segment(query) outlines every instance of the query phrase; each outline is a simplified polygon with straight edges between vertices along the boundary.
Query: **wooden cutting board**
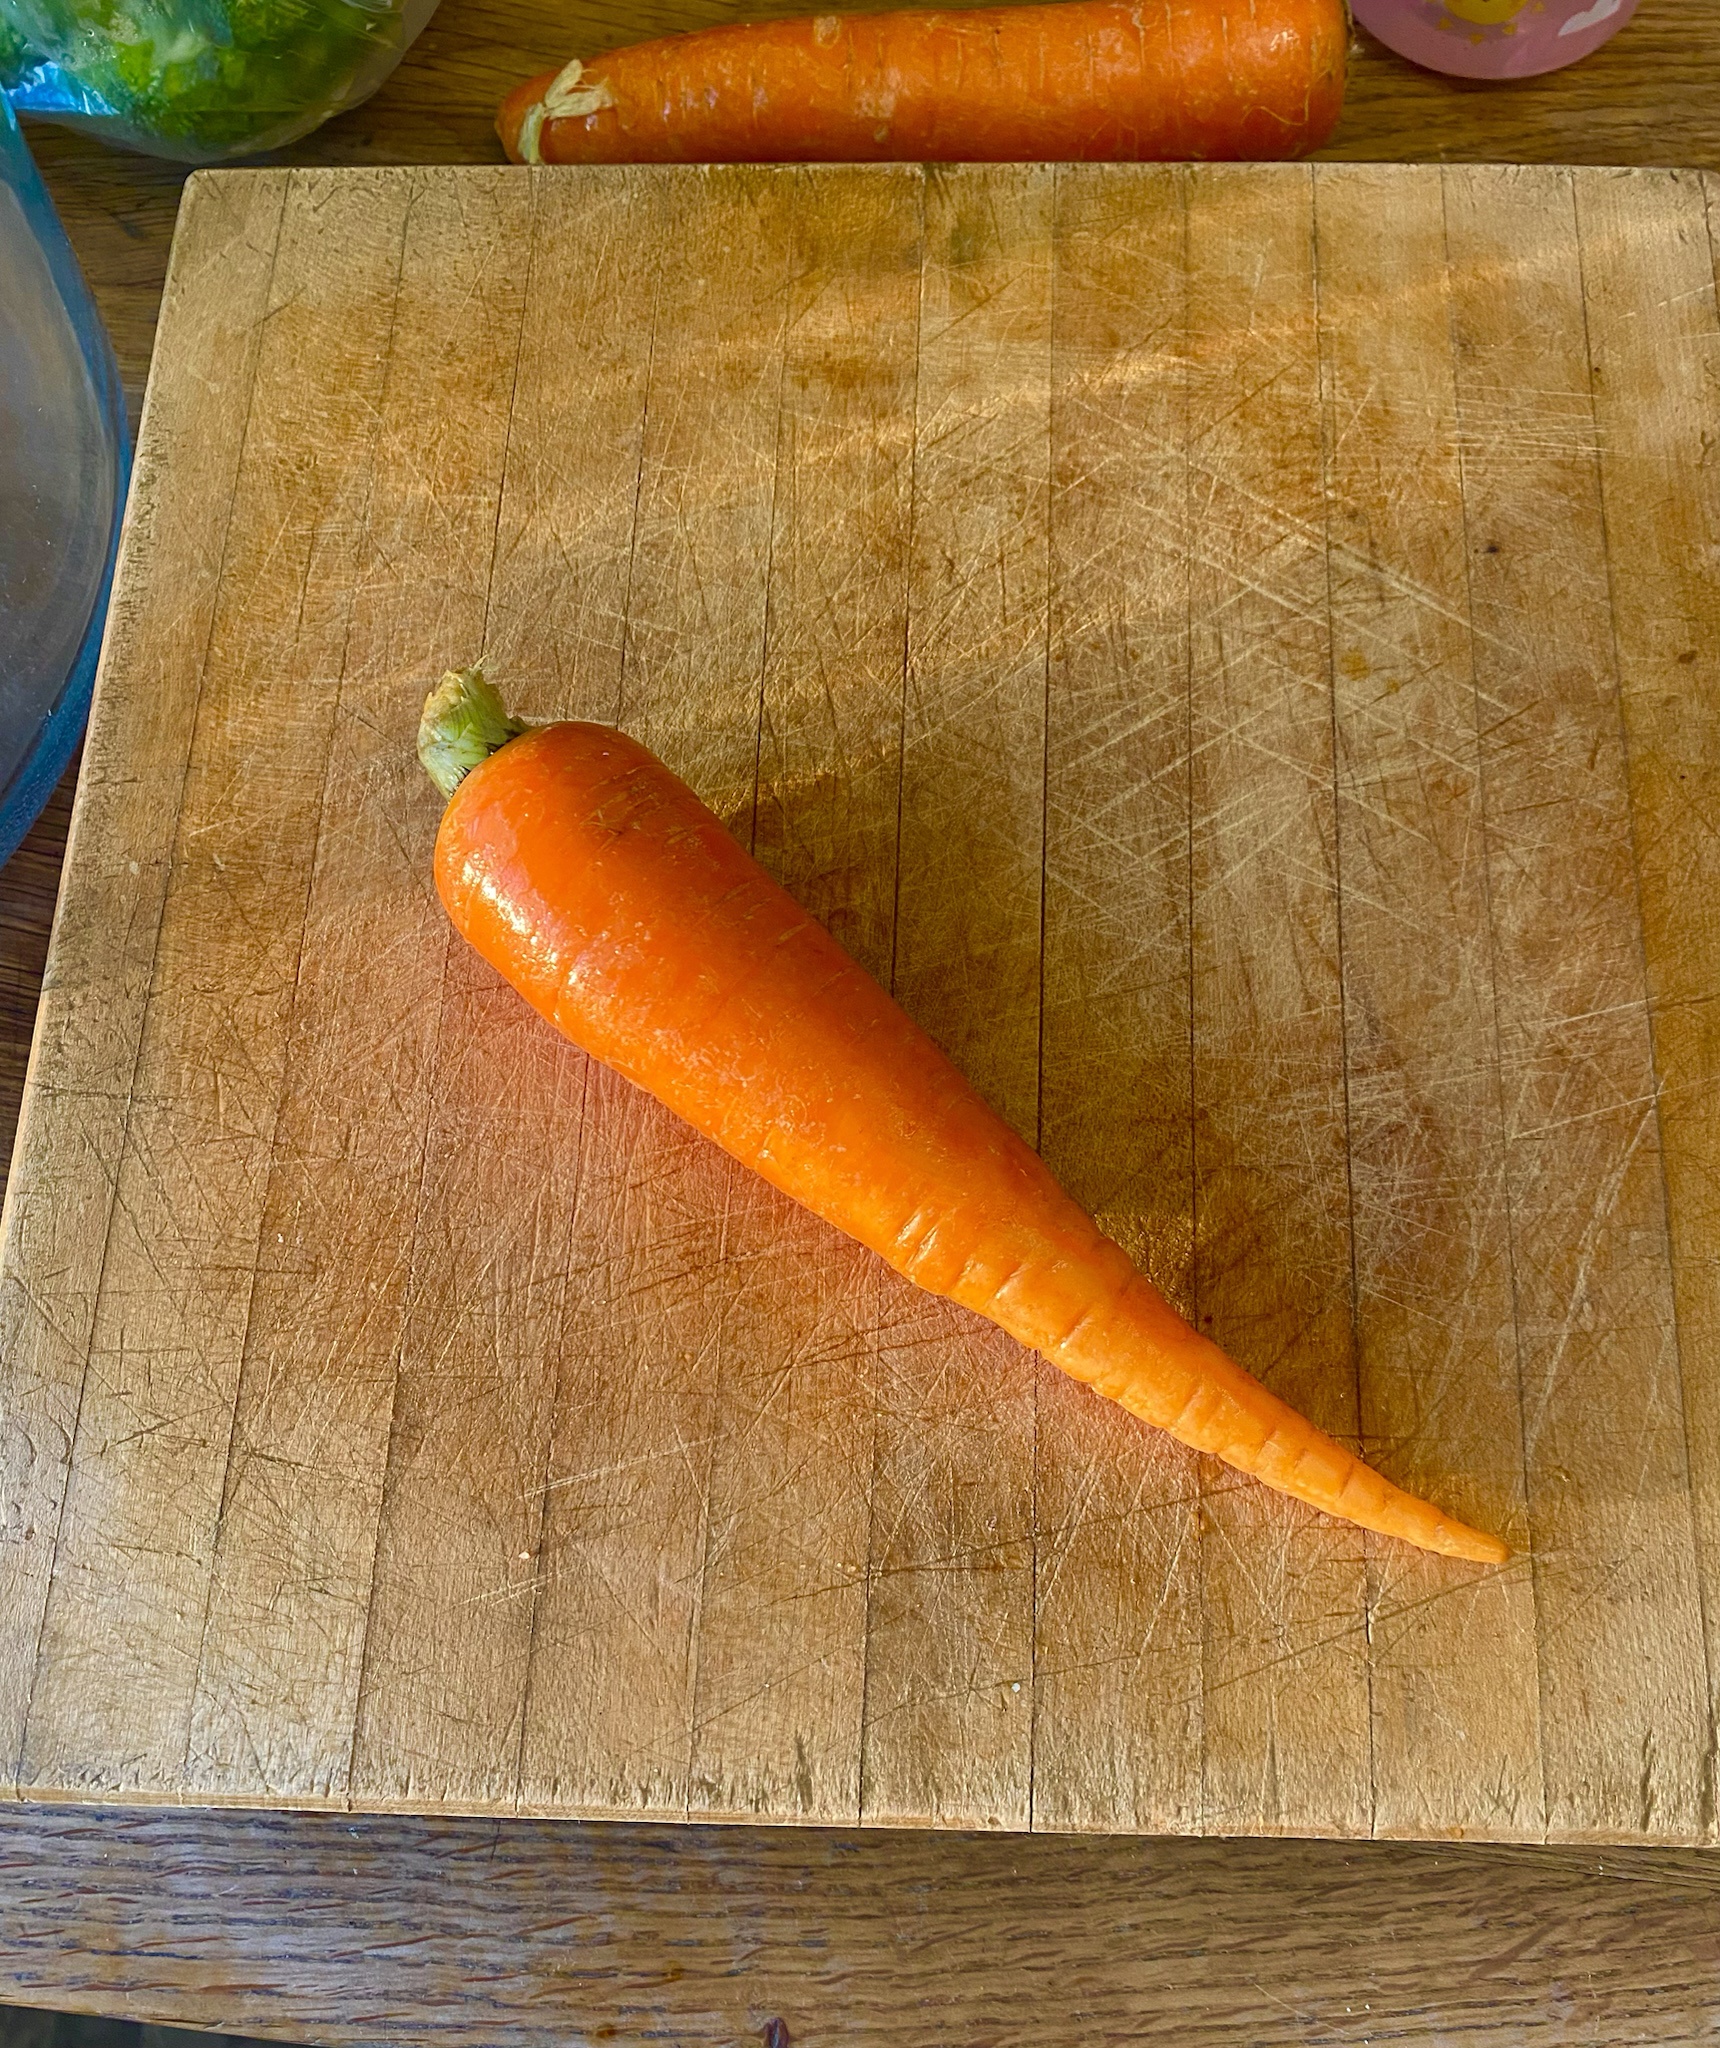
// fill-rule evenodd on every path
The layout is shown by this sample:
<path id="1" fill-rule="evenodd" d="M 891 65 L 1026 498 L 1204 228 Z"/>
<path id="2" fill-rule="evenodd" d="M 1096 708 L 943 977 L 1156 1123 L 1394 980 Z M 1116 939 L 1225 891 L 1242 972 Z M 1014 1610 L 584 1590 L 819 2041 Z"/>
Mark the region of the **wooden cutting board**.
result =
<path id="1" fill-rule="evenodd" d="M 194 179 L 180 228 L 4 1229 L 0 1751 L 27 1796 L 1072 1829 L 1674 1841 L 1714 1835 L 1713 1671 L 1720 1669 L 1720 367 L 1710 183 L 1673 172 L 1340 167 L 266 171 Z M 426 683 L 478 654 L 525 713 L 616 719 L 664 755 L 911 1010 L 1168 1291 L 1251 1368 L 1395 1477 L 1520 1546 L 1489 1574 L 1360 1537 L 1197 1459 L 886 1272 L 554 1037 L 449 934 L 428 882 L 438 805 L 411 752 Z"/>

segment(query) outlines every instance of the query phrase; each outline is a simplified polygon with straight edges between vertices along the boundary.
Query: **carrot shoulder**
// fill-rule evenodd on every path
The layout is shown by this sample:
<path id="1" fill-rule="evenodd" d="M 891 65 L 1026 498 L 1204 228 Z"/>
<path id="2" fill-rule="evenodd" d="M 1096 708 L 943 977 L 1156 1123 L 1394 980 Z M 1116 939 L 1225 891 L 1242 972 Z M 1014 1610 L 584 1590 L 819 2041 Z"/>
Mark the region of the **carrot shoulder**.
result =
<path id="1" fill-rule="evenodd" d="M 707 29 L 622 48 L 524 83 L 501 104 L 497 130 L 515 162 L 668 162 L 1282 159 L 1302 154 L 1326 140 L 1342 107 L 1349 26 L 1344 0 L 1172 0 L 1150 7 L 1113 0 L 1054 0 L 1054 4 L 819 16 Z"/>
<path id="2" fill-rule="evenodd" d="M 449 677 L 427 705 L 419 752 L 450 798 L 436 842 L 436 884 L 455 927 L 554 1025 L 805 1206 L 869 1247 L 914 1283 L 971 1308 L 1147 1422 L 1324 1512 L 1454 1558 L 1498 1563 L 1508 1550 L 1394 1486 L 1281 1402 L 1178 1315 L 889 996 L 747 854 L 696 796 L 643 747 L 615 729 L 573 722 L 526 731 L 511 724 L 474 670 Z"/>

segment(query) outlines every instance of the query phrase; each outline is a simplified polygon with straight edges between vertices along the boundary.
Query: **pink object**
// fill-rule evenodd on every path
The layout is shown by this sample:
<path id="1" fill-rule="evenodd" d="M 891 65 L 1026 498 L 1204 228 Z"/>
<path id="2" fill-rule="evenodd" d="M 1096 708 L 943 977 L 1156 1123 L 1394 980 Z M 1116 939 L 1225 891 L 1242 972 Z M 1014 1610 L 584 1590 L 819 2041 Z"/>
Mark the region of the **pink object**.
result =
<path id="1" fill-rule="evenodd" d="M 1355 19 L 1394 51 L 1427 68 L 1467 78 L 1496 79 L 1525 77 L 1558 69 L 1584 57 L 1622 28 L 1634 12 L 1638 0 L 1351 0 Z"/>

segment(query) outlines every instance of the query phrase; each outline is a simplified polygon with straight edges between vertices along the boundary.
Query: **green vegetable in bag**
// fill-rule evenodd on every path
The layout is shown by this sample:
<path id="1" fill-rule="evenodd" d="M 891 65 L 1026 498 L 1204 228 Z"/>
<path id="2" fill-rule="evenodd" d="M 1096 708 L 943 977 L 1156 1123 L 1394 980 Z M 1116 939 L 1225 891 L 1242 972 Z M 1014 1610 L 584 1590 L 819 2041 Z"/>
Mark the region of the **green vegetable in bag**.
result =
<path id="1" fill-rule="evenodd" d="M 0 0 L 0 86 L 15 109 L 85 128 L 114 143 L 189 162 L 207 162 L 281 146 L 368 96 L 384 79 L 434 10 L 435 0 Z"/>

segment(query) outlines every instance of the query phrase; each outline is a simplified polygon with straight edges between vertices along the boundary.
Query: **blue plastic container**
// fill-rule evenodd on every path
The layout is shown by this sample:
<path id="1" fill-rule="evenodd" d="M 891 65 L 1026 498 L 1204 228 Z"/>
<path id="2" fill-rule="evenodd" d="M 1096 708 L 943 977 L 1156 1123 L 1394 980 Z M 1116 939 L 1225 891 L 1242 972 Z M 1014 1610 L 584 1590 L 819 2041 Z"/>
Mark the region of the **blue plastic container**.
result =
<path id="1" fill-rule="evenodd" d="M 124 502 L 130 455 L 122 397 L 111 350 L 62 229 L 4 97 L 0 97 L 0 762 L 0 863 L 10 857 L 64 772 L 87 718 Z"/>

